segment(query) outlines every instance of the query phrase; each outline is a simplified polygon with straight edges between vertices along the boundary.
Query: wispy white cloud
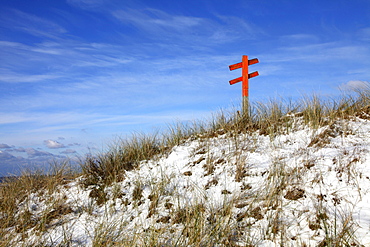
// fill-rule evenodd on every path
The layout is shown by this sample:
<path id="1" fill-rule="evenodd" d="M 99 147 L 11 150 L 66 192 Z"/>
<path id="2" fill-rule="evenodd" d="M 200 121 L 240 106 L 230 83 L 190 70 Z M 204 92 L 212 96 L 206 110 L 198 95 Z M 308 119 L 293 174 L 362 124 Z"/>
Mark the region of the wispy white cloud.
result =
<path id="1" fill-rule="evenodd" d="M 194 94 L 190 98 L 186 96 L 186 90 L 194 90 L 206 86 L 215 87 L 218 81 L 224 77 L 227 82 L 227 76 L 220 68 L 227 72 L 227 61 L 231 60 L 231 56 L 213 56 L 199 55 L 185 56 L 180 59 L 176 58 L 165 58 L 161 57 L 149 59 L 140 59 L 141 53 L 129 57 L 125 54 L 130 53 L 126 47 L 114 45 L 93 43 L 89 44 L 82 43 L 66 44 L 58 44 L 54 42 L 46 46 L 61 50 L 58 55 L 42 54 L 38 56 L 38 62 L 33 73 L 44 67 L 48 68 L 47 73 L 41 74 L 22 74 L 10 69 L 0 70 L 0 80 L 4 82 L 46 82 L 37 86 L 37 93 L 33 94 L 4 95 L 0 100 L 4 109 L 11 107 L 15 110 L 18 105 L 17 111 L 22 111 L 26 106 L 29 110 L 33 108 L 41 109 L 56 106 L 75 110 L 92 106 L 116 108 L 120 105 L 135 109 L 149 106 L 153 109 L 158 105 L 178 102 L 184 104 L 206 99 L 199 90 L 198 97 Z M 30 64 L 27 60 L 28 54 L 24 53 L 21 60 L 26 64 Z M 27 47 L 44 47 L 45 43 Z M 162 95 L 164 89 L 174 92 Z M 178 89 L 178 83 L 181 83 L 181 94 Z M 145 87 L 150 87 L 150 90 L 141 90 Z M 69 119 L 62 115 L 60 119 Z M 82 66 L 87 70 L 79 70 Z M 8 67 L 13 68 L 10 63 Z"/>
<path id="2" fill-rule="evenodd" d="M 29 158 L 34 158 L 42 156 L 48 156 L 52 157 L 55 156 L 51 153 L 44 151 L 40 151 L 33 148 L 26 148 L 26 153 L 28 154 Z"/>
<path id="3" fill-rule="evenodd" d="M 27 122 L 31 119 L 35 119 L 32 117 L 27 117 L 25 113 L 9 112 L 1 112 L 0 123 L 1 124 L 11 124 Z"/>
<path id="4" fill-rule="evenodd" d="M 79 143 L 70 143 L 72 144 L 68 144 L 68 146 L 81 146 L 81 144 Z"/>
<path id="5" fill-rule="evenodd" d="M 48 81 L 54 79 L 60 78 L 62 76 L 58 75 L 49 74 L 29 75 L 20 74 L 12 73 L 8 73 L 0 73 L 0 82 L 13 83 L 20 83 L 18 82 L 24 83 L 37 82 Z"/>
<path id="6" fill-rule="evenodd" d="M 361 90 L 366 89 L 370 89 L 370 82 L 366 81 L 355 80 L 353 81 L 349 81 L 344 83 L 340 85 L 340 89 L 346 91 Z"/>
<path id="7" fill-rule="evenodd" d="M 215 31 L 212 36 L 213 38 L 221 43 L 227 43 L 232 42 L 238 40 L 240 41 L 245 40 L 254 40 L 262 36 L 267 35 L 263 29 L 252 22 L 249 22 L 242 18 L 238 16 L 228 16 L 216 15 L 219 21 L 219 22 L 214 24 L 216 27 Z"/>
<path id="8" fill-rule="evenodd" d="M 365 41 L 370 41 L 370 27 L 365 28 L 361 29 L 357 32 L 358 37 L 362 40 Z"/>
<path id="9" fill-rule="evenodd" d="M 262 56 L 268 57 L 268 62 L 277 62 L 277 63 L 298 61 L 306 63 L 322 63 L 329 62 L 327 66 L 334 64 L 341 64 L 353 62 L 357 61 L 361 63 L 365 64 L 369 62 L 368 57 L 370 54 L 370 47 L 364 44 L 349 44 L 345 42 L 337 41 L 339 42 L 326 42 L 322 43 L 318 42 L 311 43 L 311 42 L 299 44 L 289 45 L 283 45 L 269 54 L 263 54 Z"/>
<path id="10" fill-rule="evenodd" d="M 73 6 L 78 7 L 84 9 L 88 9 L 97 10 L 95 9 L 103 6 L 107 4 L 109 4 L 113 1 L 107 0 L 67 0 L 67 3 Z"/>
<path id="11" fill-rule="evenodd" d="M 5 66 L 10 63 L 14 59 L 23 59 L 24 61 L 18 61 L 20 64 L 32 62 L 36 64 L 49 63 L 49 68 L 53 68 L 50 65 L 61 67 L 84 66 L 97 66 L 102 67 L 113 66 L 127 63 L 131 61 L 135 58 L 134 54 L 130 51 L 130 47 L 116 45 L 92 43 L 87 43 L 75 41 L 62 40 L 57 42 L 44 42 L 27 45 L 15 42 L 0 41 L 0 51 L 3 56 L 1 60 Z"/>
<path id="12" fill-rule="evenodd" d="M 15 48 L 20 49 L 26 49 L 29 47 L 23 44 L 18 42 L 1 41 L 0 42 L 0 47 L 3 49 Z"/>
<path id="13" fill-rule="evenodd" d="M 48 148 L 53 149 L 65 148 L 64 144 L 61 143 L 57 141 L 53 140 L 48 139 L 50 140 L 45 140 L 44 143 Z"/>
<path id="14" fill-rule="evenodd" d="M 282 96 L 289 95 L 298 97 L 304 93 L 309 93 L 313 92 L 327 94 L 339 94 L 338 86 L 349 81 L 367 81 L 370 75 L 370 71 L 368 69 L 370 65 L 370 47 L 366 44 L 362 42 L 352 42 L 343 40 L 328 42 L 320 42 L 321 40 L 311 41 L 309 36 L 305 41 L 305 37 L 296 42 L 290 37 L 284 37 L 286 41 L 268 53 L 262 52 L 256 55 L 261 62 L 255 67 L 259 72 L 261 85 L 257 86 L 255 93 L 262 96 L 274 92 Z M 264 89 L 268 85 L 269 90 Z"/>
<path id="15" fill-rule="evenodd" d="M 205 19 L 201 18 L 184 16 L 174 15 L 167 14 L 166 12 L 156 9 L 148 8 L 137 10 L 138 9 L 118 10 L 112 13 L 114 17 L 123 22 L 129 23 L 135 26 L 145 30 L 151 33 L 161 31 L 165 31 L 162 29 L 167 29 L 168 31 L 177 32 L 190 31 L 191 28 L 198 26 L 205 22 Z"/>
<path id="16" fill-rule="evenodd" d="M 123 23 L 125 24 L 132 25 L 142 31 L 151 35 L 146 38 L 155 37 L 156 39 L 160 38 L 169 39 L 178 39 L 180 36 L 189 39 L 189 35 L 193 37 L 197 36 L 196 31 L 200 29 L 204 32 L 207 30 L 203 27 L 208 27 L 210 24 L 206 19 L 197 17 L 175 15 L 171 15 L 163 11 L 155 9 L 149 8 L 145 8 L 141 9 L 124 9 L 117 10 L 112 12 L 112 15 Z"/>
<path id="17" fill-rule="evenodd" d="M 67 149 L 59 153 L 66 154 L 75 154 L 78 152 L 75 150 L 71 149 Z"/>
<path id="18" fill-rule="evenodd" d="M 176 15 L 165 12 L 161 10 L 150 8 L 142 8 L 140 9 L 123 9 L 112 11 L 112 15 L 123 23 L 125 24 L 132 25 L 147 34 L 147 38 L 153 37 L 157 40 L 163 40 L 167 41 L 175 40 L 180 43 L 193 43 L 203 47 L 205 42 L 209 45 L 223 43 L 228 43 L 237 40 L 247 40 L 254 39 L 259 35 L 264 33 L 260 28 L 238 17 L 217 15 L 215 19 L 197 17 L 193 16 Z"/>
<path id="19" fill-rule="evenodd" d="M 302 45 L 305 44 L 309 43 L 312 44 L 316 44 L 320 42 L 320 40 L 318 36 L 317 35 L 302 33 L 295 33 L 297 34 L 283 35 L 278 38 L 278 41 L 287 46 L 287 45 L 294 46 L 298 44 Z"/>
<path id="20" fill-rule="evenodd" d="M 20 31 L 25 32 L 34 36 L 41 37 L 53 38 L 57 38 L 66 33 L 67 31 L 61 26 L 52 21 L 30 14 L 14 9 L 2 9 L 0 17 L 0 25 L 6 28 L 16 29 Z"/>

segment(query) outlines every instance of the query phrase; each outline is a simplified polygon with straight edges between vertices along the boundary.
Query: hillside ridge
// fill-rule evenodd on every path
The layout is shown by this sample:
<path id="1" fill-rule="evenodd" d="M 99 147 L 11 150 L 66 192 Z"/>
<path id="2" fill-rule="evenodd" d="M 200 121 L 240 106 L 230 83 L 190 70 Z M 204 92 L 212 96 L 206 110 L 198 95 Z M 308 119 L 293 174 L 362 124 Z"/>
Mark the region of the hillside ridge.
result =
<path id="1" fill-rule="evenodd" d="M 13 216 L 5 215 L 5 204 L 1 203 L 2 219 L 8 219 L 2 228 L 0 245 L 17 246 L 268 246 L 370 246 L 370 152 L 370 129 L 368 99 L 363 95 L 352 104 L 345 103 L 336 105 L 335 111 L 325 111 L 323 105 L 308 104 L 310 110 L 294 112 L 275 103 L 260 109 L 258 122 L 251 114 L 247 119 L 221 116 L 207 128 L 198 125 L 193 129 L 179 127 L 165 145 L 152 136 L 136 136 L 136 141 L 126 141 L 123 146 L 114 146 L 111 152 L 87 159 L 83 166 L 84 174 L 67 179 L 68 172 L 59 169 L 55 174 L 57 182 L 46 182 L 35 189 L 24 189 L 28 192 L 15 200 L 16 210 Z M 1 195 L 5 198 L 7 190 L 13 187 L 8 183 Z M 140 143 L 140 152 L 132 147 Z"/>

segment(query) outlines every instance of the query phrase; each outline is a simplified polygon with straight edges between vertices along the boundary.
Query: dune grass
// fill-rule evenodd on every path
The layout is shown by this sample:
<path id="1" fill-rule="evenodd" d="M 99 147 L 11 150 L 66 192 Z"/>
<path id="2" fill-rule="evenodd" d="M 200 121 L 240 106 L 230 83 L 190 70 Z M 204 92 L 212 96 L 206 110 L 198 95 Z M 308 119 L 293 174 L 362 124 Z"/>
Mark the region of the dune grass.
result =
<path id="1" fill-rule="evenodd" d="M 88 157 L 86 161 L 82 166 L 84 174 L 88 176 L 93 184 L 102 181 L 108 185 L 124 174 L 124 172 L 135 168 L 139 162 L 151 159 L 159 155 L 164 155 L 174 147 L 190 139 L 213 137 L 227 133 L 238 134 L 259 131 L 260 134 L 273 137 L 278 134 L 288 131 L 293 127 L 295 117 L 302 117 L 305 124 L 313 128 L 317 128 L 331 124 L 337 120 L 361 115 L 365 116 L 370 109 L 367 108 L 370 104 L 369 90 L 358 92 L 357 96 L 351 95 L 343 96 L 338 99 L 334 99 L 324 100 L 315 95 L 311 96 L 306 96 L 300 101 L 296 102 L 280 100 L 272 100 L 267 103 L 262 103 L 258 102 L 251 105 L 248 115 L 241 114 L 239 111 L 231 112 L 227 112 L 221 111 L 208 121 L 197 121 L 189 123 L 179 123 L 169 126 L 167 131 L 161 134 L 148 135 L 144 134 L 134 134 L 127 140 L 122 140 L 112 147 L 110 151 L 96 157 Z"/>

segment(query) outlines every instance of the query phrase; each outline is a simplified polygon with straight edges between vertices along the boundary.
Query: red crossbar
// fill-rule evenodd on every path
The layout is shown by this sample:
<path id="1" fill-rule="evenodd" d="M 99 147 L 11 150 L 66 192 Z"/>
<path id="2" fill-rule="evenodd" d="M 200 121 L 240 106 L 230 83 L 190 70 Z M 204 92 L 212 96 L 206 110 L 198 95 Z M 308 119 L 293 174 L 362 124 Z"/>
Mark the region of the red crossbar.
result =
<path id="1" fill-rule="evenodd" d="M 248 97 L 249 91 L 248 79 L 255 77 L 259 75 L 258 71 L 252 72 L 253 73 L 248 73 L 248 66 L 254 64 L 259 63 L 259 60 L 256 58 L 248 60 L 248 56 L 244 55 L 242 57 L 242 62 L 237 63 L 229 66 L 230 71 L 237 69 L 242 68 L 242 76 L 238 78 L 229 81 L 230 86 L 239 82 L 242 82 L 242 93 L 243 97 Z"/>

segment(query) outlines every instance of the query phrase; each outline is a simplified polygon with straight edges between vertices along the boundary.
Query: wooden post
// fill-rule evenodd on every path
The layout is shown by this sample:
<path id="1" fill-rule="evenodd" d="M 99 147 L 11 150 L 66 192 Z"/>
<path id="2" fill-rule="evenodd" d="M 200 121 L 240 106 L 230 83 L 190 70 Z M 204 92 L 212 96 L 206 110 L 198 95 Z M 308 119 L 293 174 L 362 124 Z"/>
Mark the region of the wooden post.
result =
<path id="1" fill-rule="evenodd" d="M 230 85 L 237 83 L 241 81 L 242 81 L 242 103 L 243 117 L 248 117 L 249 115 L 249 78 L 251 78 L 259 75 L 257 71 L 250 73 L 249 74 L 248 66 L 251 65 L 255 64 L 259 62 L 257 58 L 252 59 L 248 61 L 248 56 L 244 55 L 242 57 L 242 62 L 235 64 L 229 66 L 230 71 L 237 69 L 242 68 L 242 77 L 237 78 L 229 81 Z"/>
<path id="2" fill-rule="evenodd" d="M 244 55 L 242 57 L 242 105 L 243 117 L 249 117 L 249 79 L 248 74 L 249 76 L 248 69 L 248 56 Z"/>

